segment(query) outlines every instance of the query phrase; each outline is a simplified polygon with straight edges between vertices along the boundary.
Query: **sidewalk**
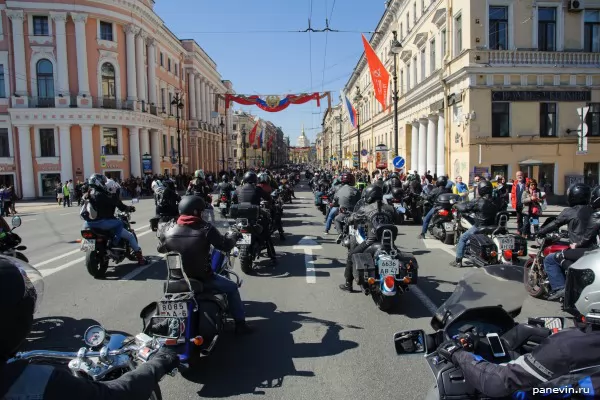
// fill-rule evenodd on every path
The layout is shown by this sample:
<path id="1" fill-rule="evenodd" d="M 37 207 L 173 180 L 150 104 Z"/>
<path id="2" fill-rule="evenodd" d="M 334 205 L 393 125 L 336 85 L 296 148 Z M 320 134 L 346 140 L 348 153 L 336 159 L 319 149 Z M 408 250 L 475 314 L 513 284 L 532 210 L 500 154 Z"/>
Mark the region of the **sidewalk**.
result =
<path id="1" fill-rule="evenodd" d="M 29 213 L 34 212 L 45 211 L 53 209 L 58 209 L 63 207 L 62 204 L 60 206 L 56 201 L 40 200 L 32 200 L 28 201 L 18 201 L 15 208 L 19 214 L 24 213 Z"/>

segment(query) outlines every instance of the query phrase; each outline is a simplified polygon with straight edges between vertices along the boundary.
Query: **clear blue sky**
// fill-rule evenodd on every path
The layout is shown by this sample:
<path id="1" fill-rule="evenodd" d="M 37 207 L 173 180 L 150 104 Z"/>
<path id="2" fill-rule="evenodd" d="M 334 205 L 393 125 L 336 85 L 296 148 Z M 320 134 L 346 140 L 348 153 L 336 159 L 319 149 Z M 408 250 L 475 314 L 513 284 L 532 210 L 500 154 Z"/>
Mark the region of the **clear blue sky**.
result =
<path id="1" fill-rule="evenodd" d="M 277 94 L 281 95 L 314 91 L 332 91 L 332 106 L 338 102 L 338 92 L 345 84 L 363 51 L 360 32 L 374 31 L 385 9 L 384 0 L 311 0 L 297 0 L 156 0 L 155 10 L 175 35 L 182 39 L 194 39 L 216 63 L 223 79 L 231 80 L 237 94 Z M 312 142 L 321 128 L 322 115 L 328 105 L 322 101 L 320 110 L 313 101 L 305 105 L 292 105 L 285 110 L 277 113 L 266 113 L 254 106 L 241 108 L 281 126 L 294 145 L 304 123 L 307 135 Z M 307 29 L 312 7 L 312 29 L 325 29 L 325 19 L 330 17 L 330 29 L 351 32 L 333 33 L 285 33 L 272 31 L 295 31 Z M 251 31 L 269 31 L 262 33 L 248 33 Z"/>

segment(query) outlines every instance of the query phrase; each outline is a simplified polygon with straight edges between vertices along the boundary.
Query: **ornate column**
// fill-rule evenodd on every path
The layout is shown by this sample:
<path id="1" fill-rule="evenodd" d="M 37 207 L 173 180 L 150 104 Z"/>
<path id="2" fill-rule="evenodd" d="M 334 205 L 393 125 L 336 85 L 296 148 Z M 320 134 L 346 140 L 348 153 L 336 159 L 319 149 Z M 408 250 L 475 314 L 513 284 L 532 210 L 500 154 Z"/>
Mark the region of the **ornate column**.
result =
<path id="1" fill-rule="evenodd" d="M 94 151 L 92 135 L 92 130 L 93 126 L 91 123 L 86 125 L 81 125 L 82 146 L 83 154 L 83 164 L 84 176 L 86 179 L 90 176 L 95 172 L 95 166 Z"/>
<path id="2" fill-rule="evenodd" d="M 131 24 L 124 27 L 126 35 L 126 45 L 127 67 L 127 101 L 137 101 L 137 90 L 135 52 L 135 36 L 139 29 L 139 28 Z"/>
<path id="3" fill-rule="evenodd" d="M 411 140 L 411 164 L 410 171 L 418 170 L 419 150 L 419 126 L 418 121 L 412 121 Z"/>
<path id="4" fill-rule="evenodd" d="M 68 97 L 70 93 L 69 89 L 68 72 L 67 47 L 66 38 L 66 26 L 67 12 L 52 12 L 51 16 L 55 23 L 55 29 L 57 64 L 57 78 L 58 88 L 57 93 Z"/>
<path id="5" fill-rule="evenodd" d="M 139 137 L 140 145 L 140 154 L 142 155 L 146 154 L 150 154 L 150 143 L 149 130 L 146 128 L 140 128 L 140 139 Z"/>
<path id="6" fill-rule="evenodd" d="M 211 123 L 210 118 L 208 102 L 209 100 L 209 90 L 210 92 L 209 86 L 209 82 L 205 80 L 204 85 L 203 92 L 204 96 L 203 101 L 204 117 L 206 122 L 209 124 Z"/>
<path id="7" fill-rule="evenodd" d="M 14 71 L 24 74 L 26 70 L 26 64 L 24 34 L 23 24 L 24 16 L 24 12 L 21 10 L 6 10 L 6 14 L 12 21 L 12 31 L 14 62 Z M 18 96 L 27 96 L 27 79 L 15 79 L 15 91 Z M 12 104 L 15 104 L 14 99 Z M 24 100 L 27 101 L 26 97 Z"/>
<path id="8" fill-rule="evenodd" d="M 189 119 L 196 120 L 196 80 L 194 72 L 190 71 L 188 74 L 188 91 L 189 105 L 188 103 L 189 109 Z"/>
<path id="9" fill-rule="evenodd" d="M 81 97 L 90 95 L 89 85 L 87 57 L 87 46 L 85 29 L 87 18 L 87 14 L 70 12 L 71 16 L 75 24 L 76 47 L 78 76 L 79 94 Z"/>
<path id="10" fill-rule="evenodd" d="M 437 167 L 436 172 L 438 177 L 446 174 L 445 163 L 445 123 L 444 112 L 443 110 L 439 112 L 437 127 L 437 134 L 436 157 L 436 163 Z"/>
<path id="11" fill-rule="evenodd" d="M 199 74 L 198 73 L 195 77 L 195 99 L 196 111 L 197 119 L 201 121 L 204 121 L 203 117 L 202 106 L 202 94 L 201 90 L 202 84 L 202 80 Z"/>
<path id="12" fill-rule="evenodd" d="M 431 171 L 431 174 L 437 173 L 436 170 L 436 150 L 437 122 L 438 118 L 437 114 L 433 114 L 428 117 L 427 140 L 428 145 L 427 148 L 427 170 Z"/>
<path id="13" fill-rule="evenodd" d="M 20 177 L 22 188 L 22 197 L 26 199 L 36 198 L 33 164 L 33 158 L 31 148 L 31 144 L 30 125 L 18 125 L 17 128 L 19 140 L 19 155 Z"/>
<path id="14" fill-rule="evenodd" d="M 421 118 L 419 121 L 419 150 L 418 169 L 418 173 L 421 175 L 425 174 L 427 170 L 427 126 L 428 120 L 425 118 Z"/>
<path id="15" fill-rule="evenodd" d="M 150 131 L 151 146 L 152 166 L 152 170 L 153 174 L 161 174 L 161 169 L 160 164 L 161 166 L 160 145 L 160 139 L 161 131 L 154 129 Z"/>
<path id="16" fill-rule="evenodd" d="M 71 150 L 70 125 L 59 125 L 59 134 L 60 152 L 61 174 L 61 181 L 63 182 L 69 179 L 73 178 L 72 154 Z"/>
<path id="17" fill-rule="evenodd" d="M 130 172 L 130 177 L 141 177 L 141 166 L 140 143 L 140 138 L 139 133 L 140 129 L 138 127 L 130 126 L 129 128 L 128 126 L 129 134 Z"/>
<path id="18" fill-rule="evenodd" d="M 157 106 L 157 101 L 156 78 L 156 44 L 154 38 L 148 38 L 147 41 L 148 49 L 147 47 L 148 61 L 148 98 L 149 103 Z"/>
<path id="19" fill-rule="evenodd" d="M 144 52 L 145 40 L 147 36 L 141 29 L 138 34 L 135 38 L 135 51 L 136 59 L 135 63 L 136 69 L 136 74 L 137 96 L 138 100 L 146 102 L 147 99 L 146 94 L 146 82 L 145 71 L 146 71 L 144 59 Z"/>

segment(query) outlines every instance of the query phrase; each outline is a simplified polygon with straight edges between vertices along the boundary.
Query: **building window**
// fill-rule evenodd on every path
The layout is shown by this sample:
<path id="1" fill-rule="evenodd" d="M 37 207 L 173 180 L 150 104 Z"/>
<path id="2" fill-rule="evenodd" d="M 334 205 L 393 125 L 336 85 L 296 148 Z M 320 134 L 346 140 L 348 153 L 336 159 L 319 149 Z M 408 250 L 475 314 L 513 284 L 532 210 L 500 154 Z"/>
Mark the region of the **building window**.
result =
<path id="1" fill-rule="evenodd" d="M 401 94 L 404 90 L 405 85 L 404 76 L 404 70 L 401 70 L 400 73 L 400 80 L 399 91 Z"/>
<path id="2" fill-rule="evenodd" d="M 423 13 L 426 9 L 426 5 L 425 0 L 421 0 L 422 11 Z"/>
<path id="3" fill-rule="evenodd" d="M 419 81 L 418 80 L 418 72 L 417 57 L 415 56 L 413 60 L 413 81 L 414 79 L 413 87 L 416 86 Z"/>
<path id="4" fill-rule="evenodd" d="M 411 13 L 407 12 L 406 17 L 407 35 L 410 31 L 410 14 Z"/>
<path id="5" fill-rule="evenodd" d="M 160 66 L 163 67 L 164 67 L 164 55 L 161 51 L 160 53 Z"/>
<path id="6" fill-rule="evenodd" d="M 423 81 L 425 79 L 426 75 L 426 54 L 425 47 L 421 49 L 421 55 L 420 53 L 421 61 L 421 81 Z"/>
<path id="7" fill-rule="evenodd" d="M 115 76 L 115 70 L 112 64 L 107 62 L 103 64 L 101 68 L 102 90 L 102 103 L 103 108 L 116 108 Z"/>
<path id="8" fill-rule="evenodd" d="M 33 32 L 34 36 L 49 36 L 49 23 L 48 16 L 34 16 L 32 17 L 33 27 Z"/>
<path id="9" fill-rule="evenodd" d="M 592 187 L 597 186 L 599 181 L 600 163 L 593 162 L 591 163 L 584 163 L 583 174 L 584 172 L 584 183 Z"/>
<path id="10" fill-rule="evenodd" d="M 508 6 L 489 6 L 489 49 L 498 50 L 504 50 L 508 49 Z"/>
<path id="11" fill-rule="evenodd" d="M 416 24 L 417 18 L 417 5 L 416 0 L 413 4 L 413 19 Z"/>
<path id="12" fill-rule="evenodd" d="M 40 151 L 40 157 L 56 157 L 55 146 L 55 135 L 54 129 L 50 128 L 48 129 L 39 129 Z"/>
<path id="13" fill-rule="evenodd" d="M 584 40 L 584 51 L 589 52 L 600 52 L 600 10 L 585 10 Z"/>
<path id="14" fill-rule="evenodd" d="M 600 136 L 600 103 L 593 103 L 589 105 L 589 110 L 586 116 L 586 123 L 588 126 L 588 136 Z"/>
<path id="15" fill-rule="evenodd" d="M 461 53 L 463 48 L 462 45 L 463 38 L 462 37 L 462 15 L 458 15 L 455 19 L 455 56 L 457 56 Z"/>
<path id="16" fill-rule="evenodd" d="M 403 24 L 404 23 L 400 22 L 399 27 L 400 39 L 404 38 L 403 37 Z"/>
<path id="17" fill-rule="evenodd" d="M 557 137 L 557 126 L 556 122 L 557 116 L 556 107 L 556 103 L 540 103 L 540 137 Z"/>
<path id="18" fill-rule="evenodd" d="M 507 179 L 508 175 L 508 165 L 504 164 L 502 165 L 491 165 L 490 169 L 492 178 L 495 179 L 496 176 L 501 176 L 506 179 Z"/>
<path id="19" fill-rule="evenodd" d="M 234 123 L 232 126 L 232 130 L 235 131 L 237 131 L 237 124 Z"/>
<path id="20" fill-rule="evenodd" d="M 433 73 L 436 69 L 436 43 L 435 39 L 434 39 L 430 41 L 430 72 Z"/>
<path id="21" fill-rule="evenodd" d="M 177 78 L 179 75 L 179 67 L 177 63 L 175 63 L 174 73 Z"/>
<path id="22" fill-rule="evenodd" d="M 510 103 L 504 102 L 492 102 L 492 137 L 510 137 Z"/>
<path id="23" fill-rule="evenodd" d="M 104 148 L 105 155 L 119 155 L 118 142 L 118 133 L 117 128 L 108 128 L 104 127 L 106 128 L 102 128 L 102 145 Z"/>
<path id="24" fill-rule="evenodd" d="M 6 128 L 1 128 L 0 131 L 0 157 L 10 157 L 10 145 L 8 129 Z"/>
<path id="25" fill-rule="evenodd" d="M 161 96 L 161 102 L 162 112 L 165 113 L 166 113 L 165 98 L 166 94 L 166 90 L 165 88 L 161 88 L 160 90 Z"/>
<path id="26" fill-rule="evenodd" d="M 556 20 L 557 8 L 553 7 L 538 7 L 538 50 L 545 51 L 556 51 Z"/>
<path id="27" fill-rule="evenodd" d="M 114 41 L 113 34 L 113 24 L 109 22 L 100 21 L 100 39 L 103 40 L 110 41 Z"/>
<path id="28" fill-rule="evenodd" d="M 43 59 L 38 61 L 36 66 L 37 80 L 38 107 L 54 107 L 54 86 L 53 65 L 48 59 Z"/>
<path id="29" fill-rule="evenodd" d="M 171 71 L 171 61 L 170 57 L 167 61 L 167 67 L 168 65 L 167 69 L 170 73 Z"/>
<path id="30" fill-rule="evenodd" d="M 163 155 L 163 156 L 167 156 L 168 155 L 167 148 L 167 137 L 164 133 L 163 136 L 162 141 Z"/>
<path id="31" fill-rule="evenodd" d="M 0 98 L 6 98 L 5 81 L 4 69 L 4 65 L 1 65 L 0 63 Z"/>
<path id="32" fill-rule="evenodd" d="M 445 28 L 444 30 L 442 30 L 440 35 L 441 43 L 441 55 L 442 59 L 446 56 L 447 44 L 447 32 Z"/>

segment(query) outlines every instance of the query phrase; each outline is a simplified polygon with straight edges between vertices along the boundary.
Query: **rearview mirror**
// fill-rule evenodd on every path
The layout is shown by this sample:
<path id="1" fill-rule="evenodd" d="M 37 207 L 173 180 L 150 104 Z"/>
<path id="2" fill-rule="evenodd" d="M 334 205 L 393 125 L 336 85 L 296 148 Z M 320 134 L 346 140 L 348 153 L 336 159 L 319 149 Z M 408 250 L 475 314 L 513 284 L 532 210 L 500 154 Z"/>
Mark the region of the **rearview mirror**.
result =
<path id="1" fill-rule="evenodd" d="M 17 228 L 21 226 L 22 222 L 21 218 L 18 216 L 14 216 L 11 221 L 11 223 L 12 227 Z"/>
<path id="2" fill-rule="evenodd" d="M 401 331 L 394 334 L 394 342 L 397 355 L 425 353 L 426 351 L 425 334 L 424 330 L 408 330 L 406 331 Z"/>
<path id="3" fill-rule="evenodd" d="M 170 339 L 178 339 L 185 332 L 181 329 L 183 325 L 179 318 L 173 317 L 152 317 L 144 332 L 146 334 L 155 337 L 160 337 Z"/>
<path id="4" fill-rule="evenodd" d="M 528 318 L 528 325 L 530 325 L 547 328 L 548 329 L 555 329 L 562 330 L 565 325 L 565 317 L 536 317 L 534 318 Z"/>
<path id="5" fill-rule="evenodd" d="M 139 203 L 139 199 L 137 198 L 133 198 L 132 200 L 132 204 L 136 204 Z"/>

